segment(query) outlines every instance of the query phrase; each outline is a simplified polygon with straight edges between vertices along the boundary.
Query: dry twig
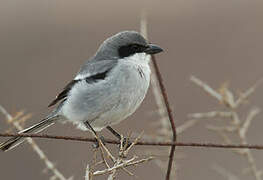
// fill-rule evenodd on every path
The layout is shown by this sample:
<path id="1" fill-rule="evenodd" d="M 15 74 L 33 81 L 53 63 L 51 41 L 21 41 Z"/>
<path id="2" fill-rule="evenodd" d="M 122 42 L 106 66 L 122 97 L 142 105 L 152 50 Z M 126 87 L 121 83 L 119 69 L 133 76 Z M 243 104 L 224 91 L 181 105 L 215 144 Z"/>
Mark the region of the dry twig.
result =
<path id="1" fill-rule="evenodd" d="M 49 169 L 54 175 L 51 177 L 56 178 L 62 180 L 66 180 L 66 179 L 62 173 L 57 169 L 56 169 L 55 165 L 51 162 L 45 154 L 35 142 L 32 138 L 27 138 L 27 142 L 31 145 L 32 149 L 37 153 L 40 158 L 45 164 L 48 170 Z M 0 105 L 0 112 L 2 112 L 5 116 L 9 124 L 10 122 L 16 129 L 20 131 L 23 130 L 22 126 L 18 123 L 20 122 L 16 120 L 17 118 L 15 119 L 6 111 L 4 107 Z M 22 116 L 21 112 L 19 116 Z M 73 179 L 73 177 L 68 178 L 71 179 Z M 22 117 L 21 119 L 23 119 Z"/>
<path id="2" fill-rule="evenodd" d="M 172 135 L 173 142 L 176 142 L 176 129 L 174 119 L 172 115 L 172 110 L 171 110 L 166 91 L 159 68 L 154 55 L 152 55 L 152 63 L 154 72 L 152 73 L 151 82 L 153 86 L 154 84 L 153 92 L 155 96 L 156 101 L 159 108 L 158 108 L 160 113 L 162 116 L 160 117 L 163 117 L 163 113 L 160 110 L 165 108 L 166 109 L 166 113 L 168 116 L 170 123 L 172 131 Z M 171 147 L 168 165 L 166 176 L 166 180 L 169 180 L 170 178 L 170 174 L 174 157 L 175 146 L 173 144 Z M 145 36 L 143 37 L 147 37 L 147 24 L 146 13 L 144 10 L 141 17 L 141 33 Z"/>
<path id="3" fill-rule="evenodd" d="M 101 150 L 101 154 L 102 154 L 106 153 L 111 160 L 113 164 L 111 167 L 103 154 L 101 157 L 102 159 L 101 163 L 105 164 L 106 168 L 102 170 L 91 170 L 91 168 L 88 164 L 87 168 L 88 166 L 86 173 L 86 180 L 87 178 L 91 179 L 95 176 L 102 175 L 108 175 L 108 179 L 115 179 L 117 172 L 118 169 L 121 169 L 129 175 L 131 176 L 135 176 L 134 174 L 127 169 L 125 168 L 130 166 L 139 164 L 150 160 L 154 157 L 150 157 L 142 159 L 137 160 L 138 158 L 137 156 L 133 156 L 133 158 L 127 160 L 123 159 L 126 158 L 130 149 L 137 143 L 140 137 L 140 136 L 136 138 L 134 142 L 126 149 L 123 136 L 121 136 L 122 138 L 120 144 L 121 144 L 120 148 L 119 155 L 118 157 L 114 157 L 109 150 L 101 141 L 97 136 L 95 133 L 94 135 L 96 139 L 99 143 L 99 147 Z M 98 163 L 94 162 L 94 166 Z"/>
<path id="4" fill-rule="evenodd" d="M 225 84 L 218 92 L 216 91 L 207 84 L 195 77 L 193 75 L 190 79 L 197 85 L 203 88 L 203 90 L 216 99 L 224 104 L 228 108 L 228 112 L 224 112 L 216 111 L 205 113 L 195 113 L 188 116 L 195 119 L 208 118 L 213 118 L 218 117 L 224 119 L 230 119 L 230 123 L 222 127 L 215 126 L 211 125 L 207 127 L 209 130 L 216 131 L 223 139 L 225 143 L 229 144 L 233 143 L 231 139 L 226 133 L 235 133 L 238 135 L 241 144 L 248 144 L 246 136 L 248 129 L 251 124 L 252 120 L 260 113 L 260 108 L 252 108 L 249 112 L 246 119 L 243 122 L 240 118 L 237 112 L 237 108 L 241 106 L 240 105 L 244 103 L 247 98 L 254 93 L 256 89 L 262 82 L 262 80 L 259 81 L 244 93 L 235 101 L 234 94 L 228 88 Z M 256 165 L 255 160 L 250 149 L 243 150 L 235 150 L 232 152 L 238 153 L 246 158 L 249 165 L 249 172 L 252 172 L 256 180 L 261 180 L 262 171 L 258 170 Z"/>
<path id="5" fill-rule="evenodd" d="M 202 143 L 182 142 L 173 142 L 167 141 L 169 142 L 162 141 L 164 142 L 156 141 L 146 141 L 140 140 L 142 141 L 138 141 L 136 145 L 151 146 L 168 146 L 189 147 L 193 147 L 214 148 L 235 149 L 248 149 L 263 150 L 263 145 L 243 144 L 228 144 L 208 143 Z M 0 133 L 0 137 L 24 137 L 39 138 L 46 139 L 67 140 L 73 141 L 90 142 L 96 142 L 96 139 L 92 138 L 81 137 L 75 136 L 59 136 L 40 134 L 22 134 L 4 133 Z M 120 142 L 112 139 L 105 139 L 104 141 L 105 143 L 114 144 L 120 144 Z"/>

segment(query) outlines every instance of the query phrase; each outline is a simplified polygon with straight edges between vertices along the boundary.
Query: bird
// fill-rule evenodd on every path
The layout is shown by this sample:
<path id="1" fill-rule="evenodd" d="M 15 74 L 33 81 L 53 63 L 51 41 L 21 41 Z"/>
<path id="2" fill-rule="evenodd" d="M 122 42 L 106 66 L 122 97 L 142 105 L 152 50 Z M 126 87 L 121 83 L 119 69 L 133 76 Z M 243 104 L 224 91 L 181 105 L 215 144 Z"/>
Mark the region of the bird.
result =
<path id="1" fill-rule="evenodd" d="M 152 55 L 162 52 L 164 50 L 157 45 L 148 42 L 139 32 L 133 31 L 121 31 L 105 40 L 99 47 L 97 51 L 92 57 L 88 59 L 80 69 L 73 80 L 68 83 L 64 88 L 47 107 L 55 107 L 46 117 L 39 122 L 17 133 L 38 133 L 54 124 L 58 122 L 71 122 L 76 125 L 79 129 L 86 131 L 91 131 L 95 133 L 105 128 L 107 129 L 117 137 L 121 138 L 120 134 L 111 127 L 111 126 L 119 123 L 135 112 L 144 99 L 149 88 L 151 71 L 149 63 Z M 24 137 L 13 137 L 8 140 L 0 144 L 0 149 L 4 151 L 8 151 L 23 142 Z"/>

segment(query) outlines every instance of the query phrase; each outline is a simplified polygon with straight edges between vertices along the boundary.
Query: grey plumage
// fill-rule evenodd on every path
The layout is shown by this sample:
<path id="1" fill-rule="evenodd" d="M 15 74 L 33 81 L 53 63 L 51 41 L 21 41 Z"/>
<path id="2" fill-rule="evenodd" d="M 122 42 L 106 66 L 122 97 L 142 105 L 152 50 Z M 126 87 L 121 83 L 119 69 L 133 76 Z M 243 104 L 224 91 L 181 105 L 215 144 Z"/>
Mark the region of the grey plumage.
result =
<path id="1" fill-rule="evenodd" d="M 82 67 L 78 73 L 76 77 L 78 77 L 82 76 L 83 78 L 88 77 L 94 75 L 98 73 L 101 73 L 113 68 L 117 63 L 117 60 L 105 60 L 95 61 L 91 59 L 91 60 L 86 62 Z"/>
<path id="2" fill-rule="evenodd" d="M 108 126 L 113 125 L 118 123 L 133 113 L 139 106 L 143 100 L 149 87 L 150 77 L 150 69 L 149 65 L 150 55 L 158 53 L 162 51 L 160 47 L 147 43 L 145 39 L 138 33 L 134 31 L 124 31 L 113 36 L 104 41 L 94 56 L 87 61 L 81 68 L 75 77 L 49 105 L 52 106 L 59 102 L 59 104 L 49 116 L 37 124 L 30 127 L 18 133 L 37 133 L 52 125 L 57 121 L 68 121 L 73 123 L 83 130 L 90 130 L 85 125 L 87 122 L 94 130 L 99 131 Z M 5 151 L 10 149 L 21 143 L 24 138 L 14 137 L 5 142 L 0 145 L 0 149 Z"/>
<path id="3" fill-rule="evenodd" d="M 65 100 L 66 99 L 68 94 L 73 87 L 77 83 L 83 80 L 86 80 L 86 83 L 89 79 L 92 83 L 93 80 L 96 80 L 96 76 L 99 74 L 105 73 L 111 70 L 117 63 L 117 61 L 109 60 L 93 61 L 91 60 L 82 67 L 76 77 L 72 81 L 67 84 L 63 90 L 48 106 L 49 107 L 54 105 L 61 100 Z"/>

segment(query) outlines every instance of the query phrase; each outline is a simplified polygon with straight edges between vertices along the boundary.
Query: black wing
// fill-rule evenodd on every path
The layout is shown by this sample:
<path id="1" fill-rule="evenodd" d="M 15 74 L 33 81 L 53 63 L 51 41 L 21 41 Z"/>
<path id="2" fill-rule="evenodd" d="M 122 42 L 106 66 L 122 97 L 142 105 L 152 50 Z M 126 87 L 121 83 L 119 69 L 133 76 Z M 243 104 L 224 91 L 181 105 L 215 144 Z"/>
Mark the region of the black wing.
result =
<path id="1" fill-rule="evenodd" d="M 54 105 L 61 100 L 62 100 L 67 97 L 67 96 L 69 92 L 76 83 L 80 81 L 81 80 L 72 80 L 71 82 L 66 85 L 62 92 L 59 93 L 56 97 L 48 106 L 49 107 L 53 106 Z"/>
<path id="2" fill-rule="evenodd" d="M 50 107 L 54 105 L 61 100 L 66 100 L 68 95 L 68 94 L 74 85 L 80 81 L 85 80 L 86 82 L 87 83 L 92 84 L 90 83 L 95 83 L 101 80 L 104 80 L 106 77 L 108 73 L 111 69 L 109 69 L 101 73 L 98 73 L 94 75 L 87 77 L 83 79 L 73 80 L 69 83 L 66 86 L 63 90 L 63 91 L 59 93 L 57 97 L 47 106 Z"/>

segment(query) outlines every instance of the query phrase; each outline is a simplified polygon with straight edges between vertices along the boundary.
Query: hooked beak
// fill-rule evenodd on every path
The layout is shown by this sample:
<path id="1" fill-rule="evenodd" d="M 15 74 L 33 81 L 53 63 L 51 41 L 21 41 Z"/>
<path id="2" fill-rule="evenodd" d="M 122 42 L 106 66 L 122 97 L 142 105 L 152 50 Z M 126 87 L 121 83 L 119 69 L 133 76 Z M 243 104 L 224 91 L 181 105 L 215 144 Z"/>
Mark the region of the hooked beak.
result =
<path id="1" fill-rule="evenodd" d="M 154 44 L 149 44 L 147 49 L 146 49 L 143 51 L 147 54 L 151 54 L 151 55 L 159 53 L 163 51 L 164 50 L 160 47 Z"/>

